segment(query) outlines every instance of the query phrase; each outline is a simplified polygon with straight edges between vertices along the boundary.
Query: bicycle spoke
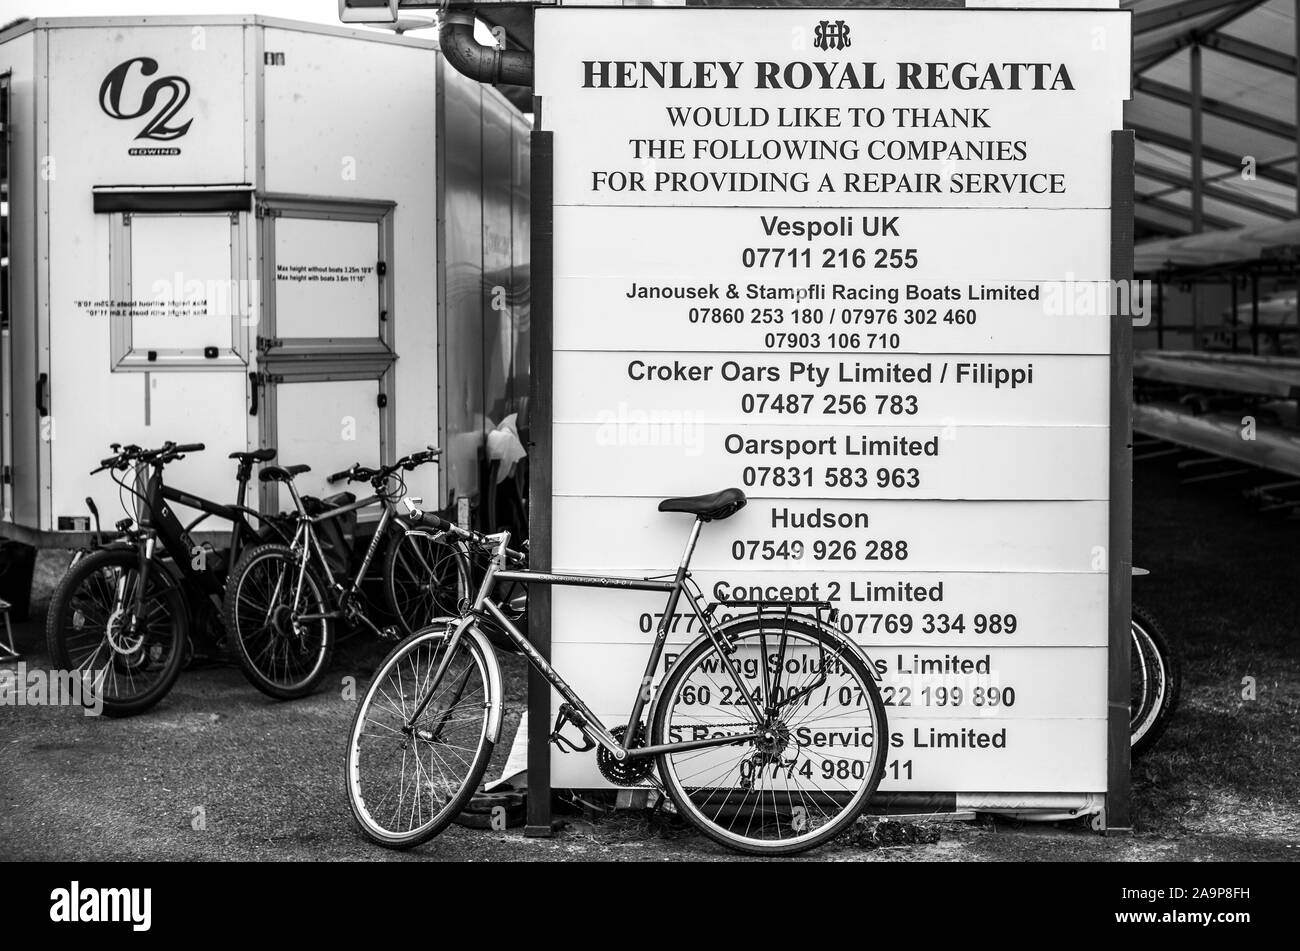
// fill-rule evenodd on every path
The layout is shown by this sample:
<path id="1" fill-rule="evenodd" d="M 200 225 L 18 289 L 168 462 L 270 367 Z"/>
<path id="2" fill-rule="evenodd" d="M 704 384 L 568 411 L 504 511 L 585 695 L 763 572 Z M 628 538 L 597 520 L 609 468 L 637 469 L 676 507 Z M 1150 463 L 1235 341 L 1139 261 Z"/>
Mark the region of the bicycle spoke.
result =
<path id="1" fill-rule="evenodd" d="M 366 833 L 384 844 L 399 844 L 440 827 L 452 818 L 451 809 L 485 766 L 488 685 L 482 659 L 466 639 L 460 643 L 441 683 L 431 682 L 445 656 L 445 634 L 428 632 L 409 638 L 377 673 L 355 717 L 349 748 L 348 790 L 353 810 Z M 427 696 L 428 701 L 417 717 L 415 713 Z"/>
<path id="2" fill-rule="evenodd" d="M 709 645 L 673 673 L 660 730 L 662 743 L 681 738 L 760 734 L 756 739 L 665 754 L 661 761 L 665 779 L 690 818 L 721 841 L 747 851 L 762 852 L 778 847 L 801 847 L 802 842 L 842 829 L 864 804 L 883 758 L 883 712 L 865 664 L 848 662 L 841 648 L 821 634 L 775 621 L 754 623 L 734 640 L 735 652 L 724 662 Z M 776 712 L 756 723 L 749 701 L 766 707 L 770 701 Z M 833 738 L 817 742 L 839 743 L 824 750 L 813 746 L 808 730 Z M 728 663 L 741 675 L 739 687 L 723 665 Z"/>

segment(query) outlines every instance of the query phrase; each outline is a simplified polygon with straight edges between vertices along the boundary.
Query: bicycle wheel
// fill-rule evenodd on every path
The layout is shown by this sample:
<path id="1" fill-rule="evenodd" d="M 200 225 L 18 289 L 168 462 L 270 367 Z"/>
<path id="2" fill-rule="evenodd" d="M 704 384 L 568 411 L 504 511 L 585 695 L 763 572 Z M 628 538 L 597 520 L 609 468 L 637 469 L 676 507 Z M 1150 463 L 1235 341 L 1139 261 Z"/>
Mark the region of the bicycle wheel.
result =
<path id="1" fill-rule="evenodd" d="M 1132 612 L 1130 736 L 1132 757 L 1140 755 L 1152 746 L 1163 733 L 1178 704 L 1182 677 L 1180 652 L 1153 617 L 1141 607 L 1133 605 Z"/>
<path id="2" fill-rule="evenodd" d="M 424 628 L 401 642 L 379 666 L 354 716 L 350 729 L 345 769 L 345 784 L 352 813 L 367 838 L 390 848 L 407 848 L 425 842 L 440 832 L 461 812 L 476 790 L 494 749 L 488 728 L 503 698 L 491 688 L 500 682 L 494 654 L 468 633 L 462 636 L 441 682 L 430 682 L 445 656 L 450 626 L 459 622 L 449 620 Z M 407 722 L 428 693 L 434 694 L 417 721 Z"/>
<path id="3" fill-rule="evenodd" d="M 232 569 L 223 604 L 228 637 L 247 679 L 262 692 L 277 699 L 294 699 L 311 693 L 326 674 L 334 645 L 332 618 L 326 617 L 332 610 L 324 583 L 309 565 L 304 573 L 301 561 L 288 546 L 269 544 L 246 549 Z"/>
<path id="4" fill-rule="evenodd" d="M 654 709 L 652 744 L 758 733 L 761 737 L 730 744 L 659 755 L 660 778 L 680 811 L 709 838 L 738 851 L 761 855 L 787 855 L 823 844 L 847 828 L 862 811 L 881 780 L 888 749 L 886 713 L 869 665 L 861 654 L 808 620 L 775 616 L 741 620 L 724 628 L 736 652 L 724 659 L 706 637 L 696 642 L 677 661 L 662 686 Z M 775 699 L 775 713 L 756 720 L 745 698 L 747 694 L 762 711 L 764 695 Z M 739 672 L 746 691 L 742 693 L 725 668 L 729 663 Z"/>
<path id="5" fill-rule="evenodd" d="M 389 541 L 384 566 L 385 594 L 390 612 L 397 617 L 405 633 L 409 634 L 429 624 L 434 618 L 455 616 L 459 613 L 461 600 L 468 596 L 468 566 L 462 553 L 448 540 L 423 535 L 400 532 Z"/>
<path id="6" fill-rule="evenodd" d="M 134 549 L 103 549 L 87 554 L 69 569 L 56 589 L 47 615 L 46 640 L 54 668 L 77 672 L 92 704 L 102 700 L 104 714 L 116 717 L 137 714 L 155 705 L 173 686 L 180 672 L 188 634 L 188 611 L 184 595 L 162 565 L 151 565 L 143 603 L 143 615 L 133 627 L 130 621 L 139 587 L 139 555 Z"/>

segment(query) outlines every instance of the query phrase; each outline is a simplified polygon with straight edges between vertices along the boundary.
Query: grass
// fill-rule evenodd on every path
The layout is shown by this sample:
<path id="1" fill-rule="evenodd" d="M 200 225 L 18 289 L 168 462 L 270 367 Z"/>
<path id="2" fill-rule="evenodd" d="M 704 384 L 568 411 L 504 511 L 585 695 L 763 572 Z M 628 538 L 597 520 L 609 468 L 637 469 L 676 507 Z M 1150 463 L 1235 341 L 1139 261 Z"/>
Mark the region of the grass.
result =
<path id="1" fill-rule="evenodd" d="M 1140 463 L 1135 480 L 1135 563 L 1152 570 L 1152 576 L 1134 579 L 1134 600 L 1152 610 L 1164 628 L 1183 641 L 1184 679 L 1181 704 L 1166 734 L 1132 770 L 1137 828 L 1160 836 L 1221 828 L 1290 829 L 1293 836 L 1300 824 L 1294 784 L 1300 769 L 1300 656 L 1296 621 L 1300 616 L 1300 587 L 1297 583 L 1297 520 L 1275 513 L 1260 513 L 1222 484 L 1182 485 L 1172 464 Z M 1248 696 L 1245 678 L 1253 678 L 1254 697 Z"/>

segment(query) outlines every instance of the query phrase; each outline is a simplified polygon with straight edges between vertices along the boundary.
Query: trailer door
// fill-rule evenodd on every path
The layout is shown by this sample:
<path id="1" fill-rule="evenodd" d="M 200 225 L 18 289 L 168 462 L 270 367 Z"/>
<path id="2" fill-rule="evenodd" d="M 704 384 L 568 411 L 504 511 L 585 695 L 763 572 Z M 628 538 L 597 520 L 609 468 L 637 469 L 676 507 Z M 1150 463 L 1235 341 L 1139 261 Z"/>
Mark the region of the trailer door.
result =
<path id="1" fill-rule="evenodd" d="M 300 493 L 328 495 L 342 487 L 327 485 L 326 476 L 356 463 L 371 466 L 394 459 L 393 365 L 396 316 L 392 306 L 393 203 L 389 202 L 311 199 L 266 195 L 258 205 L 262 221 L 262 275 L 263 314 L 257 338 L 258 383 L 264 408 L 259 408 L 261 444 L 277 448 L 281 464 L 310 464 L 312 471 L 296 480 Z M 289 499 L 274 484 L 263 487 L 263 506 L 278 510 L 288 507 Z"/>

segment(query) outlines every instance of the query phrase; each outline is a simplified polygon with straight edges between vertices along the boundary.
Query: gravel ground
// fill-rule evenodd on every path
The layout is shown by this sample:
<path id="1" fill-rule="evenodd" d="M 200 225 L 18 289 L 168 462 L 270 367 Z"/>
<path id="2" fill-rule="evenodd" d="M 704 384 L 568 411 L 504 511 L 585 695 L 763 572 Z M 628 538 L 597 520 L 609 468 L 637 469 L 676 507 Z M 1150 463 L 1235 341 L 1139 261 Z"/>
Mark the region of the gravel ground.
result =
<path id="1" fill-rule="evenodd" d="M 0 707 L 0 859 L 351 860 L 733 860 L 737 857 L 684 830 L 629 812 L 599 819 L 574 815 L 553 839 L 453 827 L 431 843 L 411 853 L 389 853 L 370 844 L 355 830 L 345 801 L 341 773 L 344 735 L 353 705 L 344 699 L 344 677 L 362 678 L 376 658 L 346 653 L 327 689 L 301 701 L 277 705 L 253 690 L 233 667 L 184 672 L 170 696 L 145 716 L 124 720 L 86 717 L 68 708 Z M 1297 521 L 1255 513 L 1224 488 L 1182 487 L 1170 468 L 1140 468 L 1135 523 L 1137 561 L 1155 573 L 1135 585 L 1136 597 L 1187 641 L 1188 669 L 1182 709 L 1162 742 L 1134 771 L 1135 836 L 1102 837 L 1078 825 L 938 821 L 938 842 L 868 850 L 844 841 L 810 857 L 836 861 L 1129 860 L 1293 860 L 1300 857 L 1300 812 L 1293 781 L 1300 772 L 1300 662 L 1293 620 L 1300 615 L 1300 586 L 1295 585 Z M 31 663 L 44 663 L 41 629 L 31 621 L 16 631 Z M 57 553 L 44 553 L 38 568 L 38 589 L 45 593 L 63 566 Z M 1256 677 L 1256 699 L 1241 697 L 1243 676 Z M 514 661 L 507 671 L 516 685 L 522 672 Z"/>

